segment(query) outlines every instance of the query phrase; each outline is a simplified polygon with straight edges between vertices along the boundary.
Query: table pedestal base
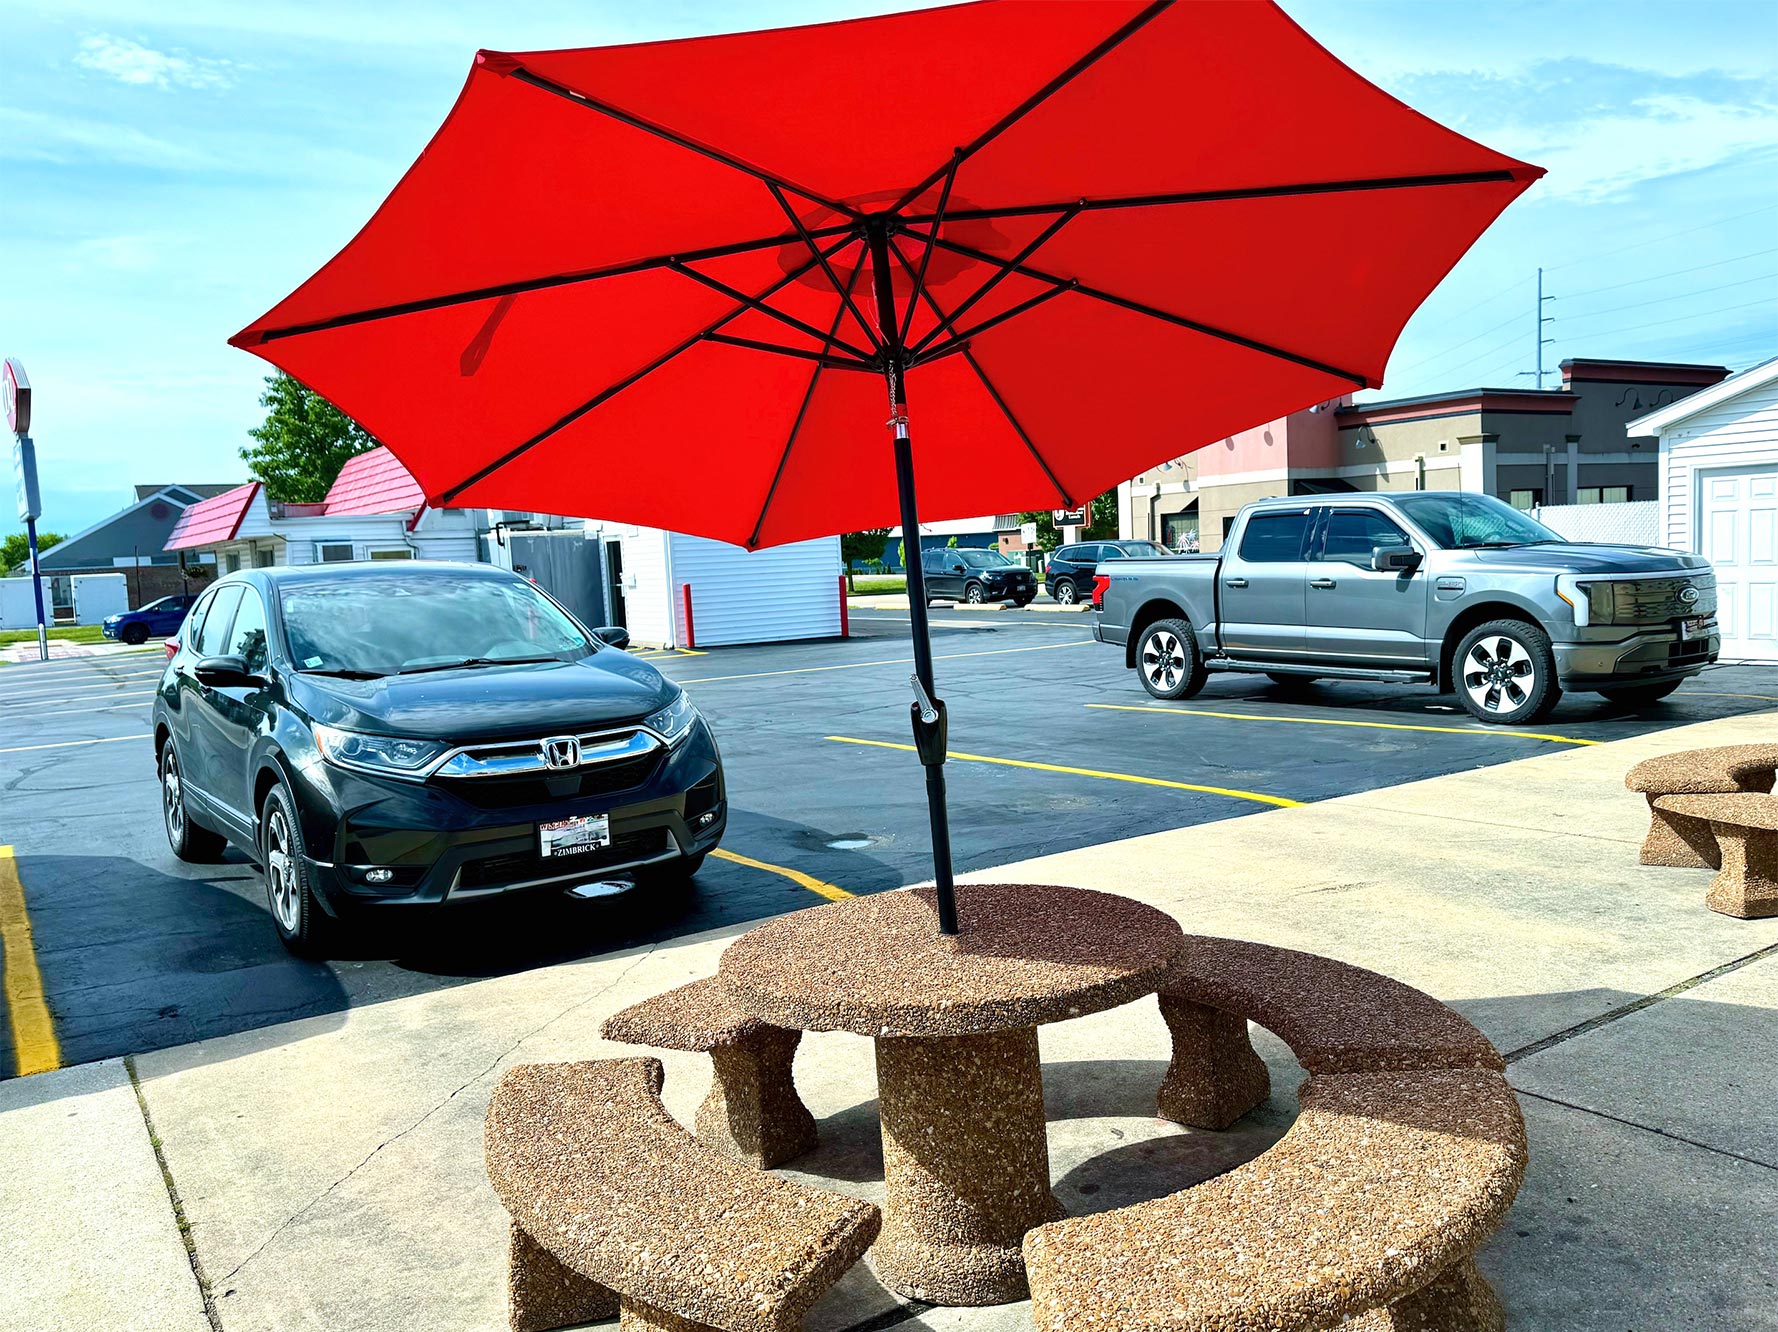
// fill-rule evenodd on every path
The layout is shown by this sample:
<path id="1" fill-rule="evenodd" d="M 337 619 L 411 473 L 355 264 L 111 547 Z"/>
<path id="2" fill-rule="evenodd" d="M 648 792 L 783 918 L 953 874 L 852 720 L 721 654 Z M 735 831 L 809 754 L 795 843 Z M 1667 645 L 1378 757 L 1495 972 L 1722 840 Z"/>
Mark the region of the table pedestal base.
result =
<path id="1" fill-rule="evenodd" d="M 869 1256 L 880 1281 L 907 1297 L 945 1306 L 991 1306 L 1027 1298 L 1028 1288 L 1020 1246 L 1026 1231 L 1065 1215 L 1051 1191 L 1038 1043 L 1035 1027 L 954 1037 L 881 1037 L 875 1040 L 887 1194 L 882 1231 Z"/>

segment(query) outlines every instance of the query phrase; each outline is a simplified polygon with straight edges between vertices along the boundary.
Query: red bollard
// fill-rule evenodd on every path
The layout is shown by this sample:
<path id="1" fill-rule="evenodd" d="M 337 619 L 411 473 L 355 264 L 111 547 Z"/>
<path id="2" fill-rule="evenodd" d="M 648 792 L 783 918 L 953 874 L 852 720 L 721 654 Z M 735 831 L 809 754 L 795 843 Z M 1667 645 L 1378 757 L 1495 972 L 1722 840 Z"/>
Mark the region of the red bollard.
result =
<path id="1" fill-rule="evenodd" d="M 839 593 L 840 637 L 849 638 L 848 602 L 846 588 L 847 578 L 843 574 L 838 577 Z"/>
<path id="2" fill-rule="evenodd" d="M 695 648 L 695 634 L 694 629 L 692 592 L 690 584 L 682 584 L 682 591 L 685 627 L 684 642 L 683 646 L 688 649 Z"/>

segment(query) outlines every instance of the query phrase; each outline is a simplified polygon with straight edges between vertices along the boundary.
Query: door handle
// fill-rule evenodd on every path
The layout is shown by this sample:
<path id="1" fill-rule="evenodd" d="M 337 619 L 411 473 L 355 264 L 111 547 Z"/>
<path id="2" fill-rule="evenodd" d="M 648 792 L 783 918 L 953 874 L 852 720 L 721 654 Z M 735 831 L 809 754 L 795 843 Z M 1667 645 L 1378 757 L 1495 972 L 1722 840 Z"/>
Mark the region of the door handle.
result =
<path id="1" fill-rule="evenodd" d="M 1324 590 L 1336 587 L 1336 580 L 1329 578 L 1319 578 L 1311 580 L 1310 587 Z"/>
<path id="2" fill-rule="evenodd" d="M 1225 586 L 1229 588 L 1245 588 L 1249 585 L 1247 579 L 1243 578 L 1232 578 L 1225 580 Z"/>

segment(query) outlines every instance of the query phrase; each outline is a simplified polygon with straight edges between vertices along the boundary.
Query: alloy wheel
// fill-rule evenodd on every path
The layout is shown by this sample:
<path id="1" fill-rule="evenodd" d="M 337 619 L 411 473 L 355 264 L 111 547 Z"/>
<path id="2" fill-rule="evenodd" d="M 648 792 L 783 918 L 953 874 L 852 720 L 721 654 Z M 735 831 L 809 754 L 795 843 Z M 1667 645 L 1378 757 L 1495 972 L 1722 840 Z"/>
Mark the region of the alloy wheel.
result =
<path id="1" fill-rule="evenodd" d="M 1536 663 L 1524 645 L 1513 638 L 1502 635 L 1475 643 L 1466 658 L 1463 671 L 1463 688 L 1480 709 L 1495 714 L 1512 712 L 1524 705 L 1537 683 Z"/>
<path id="2" fill-rule="evenodd" d="M 1185 674 L 1186 660 L 1183 646 L 1177 636 L 1170 631 L 1162 630 L 1150 635 L 1144 642 L 1141 655 L 1142 670 L 1151 685 L 1160 690 L 1171 690 Z"/>
<path id="3" fill-rule="evenodd" d="M 982 604 L 984 600 L 983 590 L 980 585 L 972 584 L 966 589 L 965 599 L 968 604 Z"/>
<path id="4" fill-rule="evenodd" d="M 1065 580 L 1059 583 L 1055 590 L 1055 600 L 1062 605 L 1075 605 L 1077 595 L 1073 583 Z"/>
<path id="5" fill-rule="evenodd" d="M 180 778 L 175 754 L 169 746 L 163 767 L 163 812 L 170 843 L 177 849 L 183 839 L 185 830 L 185 815 L 183 804 L 182 783 Z"/>
<path id="6" fill-rule="evenodd" d="M 266 874 L 271 906 L 278 922 L 287 932 L 294 934 L 300 925 L 300 887 L 291 847 L 291 835 L 284 811 L 274 804 L 267 818 L 265 838 Z"/>

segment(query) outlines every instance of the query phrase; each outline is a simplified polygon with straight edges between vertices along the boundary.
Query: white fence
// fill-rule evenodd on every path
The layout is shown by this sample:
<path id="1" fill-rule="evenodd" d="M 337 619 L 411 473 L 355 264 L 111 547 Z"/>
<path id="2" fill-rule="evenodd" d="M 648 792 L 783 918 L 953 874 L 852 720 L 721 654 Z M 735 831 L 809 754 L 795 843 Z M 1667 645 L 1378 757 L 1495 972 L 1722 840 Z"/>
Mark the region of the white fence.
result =
<path id="1" fill-rule="evenodd" d="M 1660 544 L 1659 501 L 1631 501 L 1619 503 L 1538 506 L 1531 515 L 1570 541 L 1652 546 Z"/>

